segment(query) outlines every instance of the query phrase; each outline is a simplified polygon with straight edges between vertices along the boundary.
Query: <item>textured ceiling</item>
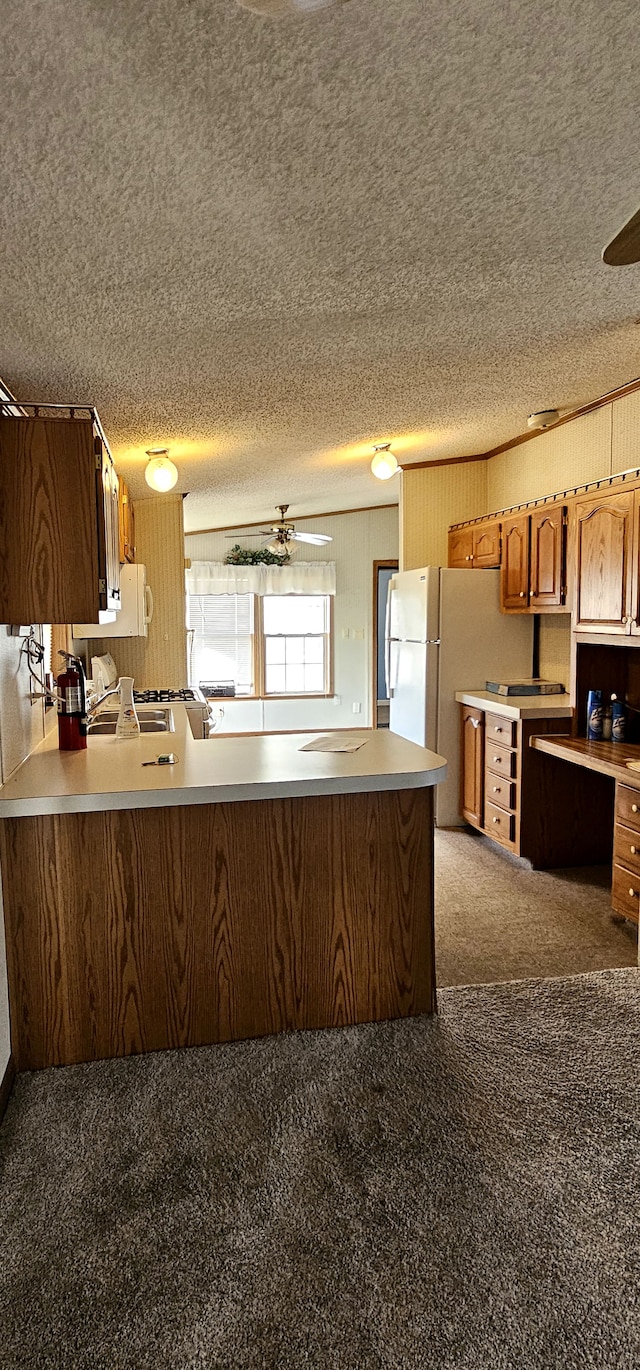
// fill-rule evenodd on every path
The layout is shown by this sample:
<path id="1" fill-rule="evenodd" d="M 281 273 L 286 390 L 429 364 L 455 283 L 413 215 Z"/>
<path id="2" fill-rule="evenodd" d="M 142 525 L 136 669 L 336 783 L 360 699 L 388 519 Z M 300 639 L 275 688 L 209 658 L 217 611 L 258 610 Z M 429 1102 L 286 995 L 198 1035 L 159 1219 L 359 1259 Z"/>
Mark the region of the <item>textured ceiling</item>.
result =
<path id="1" fill-rule="evenodd" d="M 0 374 L 18 397 L 94 402 L 134 495 L 144 495 L 144 448 L 167 443 L 178 466 L 188 528 L 264 518 L 282 500 L 294 514 L 366 505 L 397 498 L 397 480 L 381 485 L 368 472 L 372 444 L 390 439 L 402 461 L 482 451 L 522 431 L 531 409 L 574 407 L 640 374 L 640 267 L 606 268 L 599 251 L 640 200 L 636 0 L 544 0 L 534 6 L 486 0 L 356 0 L 312 15 L 266 20 L 227 0 L 3 0 L 0 60 Z"/>

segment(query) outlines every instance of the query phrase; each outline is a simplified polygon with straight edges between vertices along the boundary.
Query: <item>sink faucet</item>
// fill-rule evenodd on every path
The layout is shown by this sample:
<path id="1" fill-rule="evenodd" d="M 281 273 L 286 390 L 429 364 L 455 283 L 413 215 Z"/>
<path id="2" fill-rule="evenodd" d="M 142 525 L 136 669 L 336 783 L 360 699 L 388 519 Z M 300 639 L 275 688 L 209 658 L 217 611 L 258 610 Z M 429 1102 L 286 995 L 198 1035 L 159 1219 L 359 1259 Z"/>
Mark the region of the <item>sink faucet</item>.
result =
<path id="1" fill-rule="evenodd" d="M 87 704 L 86 711 L 87 725 L 88 729 L 97 722 L 96 713 L 101 704 L 108 698 L 114 695 L 119 695 L 120 691 L 120 686 L 118 682 L 118 685 L 106 691 L 98 698 Z"/>

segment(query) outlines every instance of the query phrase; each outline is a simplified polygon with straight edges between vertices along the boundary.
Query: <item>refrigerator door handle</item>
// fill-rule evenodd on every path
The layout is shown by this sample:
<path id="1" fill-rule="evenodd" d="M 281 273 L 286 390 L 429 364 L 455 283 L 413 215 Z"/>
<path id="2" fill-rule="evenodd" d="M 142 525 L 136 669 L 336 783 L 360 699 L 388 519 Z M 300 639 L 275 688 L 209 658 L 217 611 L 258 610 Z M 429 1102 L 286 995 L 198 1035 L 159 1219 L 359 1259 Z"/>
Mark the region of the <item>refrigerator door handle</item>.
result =
<path id="1" fill-rule="evenodd" d="M 391 698 L 390 675 L 390 626 L 391 598 L 393 591 L 392 583 L 389 583 L 385 612 L 385 652 L 384 656 L 385 684 L 387 698 Z"/>

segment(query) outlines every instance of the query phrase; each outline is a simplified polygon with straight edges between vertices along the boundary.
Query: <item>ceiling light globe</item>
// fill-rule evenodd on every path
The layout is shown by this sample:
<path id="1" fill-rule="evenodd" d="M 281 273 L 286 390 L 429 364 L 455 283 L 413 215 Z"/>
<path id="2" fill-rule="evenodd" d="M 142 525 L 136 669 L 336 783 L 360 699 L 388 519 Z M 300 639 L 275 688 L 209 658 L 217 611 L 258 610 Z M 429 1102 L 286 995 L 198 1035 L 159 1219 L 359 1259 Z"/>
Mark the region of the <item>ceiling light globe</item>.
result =
<path id="1" fill-rule="evenodd" d="M 377 450 L 371 462 L 371 471 L 379 480 L 386 480 L 392 477 L 399 469 L 397 460 L 393 453 L 386 447 Z"/>
<path id="2" fill-rule="evenodd" d="M 178 478 L 178 471 L 174 463 L 164 455 L 151 456 L 145 471 L 145 479 L 150 488 L 161 493 L 165 493 L 174 487 Z"/>

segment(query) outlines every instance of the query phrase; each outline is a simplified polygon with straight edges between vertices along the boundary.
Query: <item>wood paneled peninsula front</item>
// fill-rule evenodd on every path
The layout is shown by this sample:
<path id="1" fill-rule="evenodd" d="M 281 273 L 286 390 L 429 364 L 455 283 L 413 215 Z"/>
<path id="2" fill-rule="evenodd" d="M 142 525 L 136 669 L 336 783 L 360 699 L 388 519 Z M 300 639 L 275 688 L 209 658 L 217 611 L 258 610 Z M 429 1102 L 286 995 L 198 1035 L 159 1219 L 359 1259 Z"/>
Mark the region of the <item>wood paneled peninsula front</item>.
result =
<path id="1" fill-rule="evenodd" d="M 433 1012 L 435 1007 L 433 915 L 433 788 L 447 773 L 444 759 L 386 731 L 362 732 L 360 750 L 344 754 L 300 751 L 310 734 L 194 740 L 179 707 L 170 744 L 180 760 L 173 767 L 142 766 L 167 746 L 149 733 L 131 742 L 90 735 L 86 753 L 60 753 L 55 734 L 47 739 L 0 790 L 0 840 L 9 976 L 12 1048 L 18 1070 L 252 1037 L 289 1029 L 319 1028 Z"/>

